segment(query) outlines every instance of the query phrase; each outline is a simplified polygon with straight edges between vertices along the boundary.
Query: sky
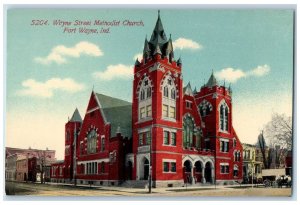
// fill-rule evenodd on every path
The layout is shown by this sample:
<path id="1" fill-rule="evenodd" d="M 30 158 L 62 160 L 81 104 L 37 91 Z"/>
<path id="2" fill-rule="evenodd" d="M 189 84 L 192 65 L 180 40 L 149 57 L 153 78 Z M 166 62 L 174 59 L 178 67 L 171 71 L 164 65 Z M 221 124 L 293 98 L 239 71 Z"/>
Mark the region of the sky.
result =
<path id="1" fill-rule="evenodd" d="M 31 147 L 43 149 L 47 148 L 56 150 L 56 157 L 62 160 L 64 151 L 64 125 L 77 107 L 83 118 L 92 89 L 96 92 L 132 102 L 132 76 L 134 60 L 140 57 L 146 35 L 150 39 L 157 17 L 157 10 L 149 9 L 9 9 L 7 17 L 6 116 L 6 146 L 25 148 Z M 272 10 L 262 9 L 256 10 L 192 9 L 161 9 L 160 14 L 167 37 L 171 34 L 175 51 L 175 59 L 182 57 L 184 84 L 190 82 L 193 88 L 196 86 L 197 90 L 207 81 L 213 71 L 220 84 L 231 85 L 233 92 L 233 125 L 242 143 L 255 143 L 259 133 L 274 113 L 284 113 L 288 116 L 292 116 L 293 62 L 293 14 L 291 10 Z M 98 33 L 79 33 L 80 26 L 89 29 L 97 29 Z M 94 20 L 113 22 L 111 26 L 94 25 Z M 74 26 L 75 20 L 84 21 L 92 25 Z M 66 25 L 54 25 L 54 21 L 64 21 Z M 110 33 L 101 33 L 102 28 Z"/>

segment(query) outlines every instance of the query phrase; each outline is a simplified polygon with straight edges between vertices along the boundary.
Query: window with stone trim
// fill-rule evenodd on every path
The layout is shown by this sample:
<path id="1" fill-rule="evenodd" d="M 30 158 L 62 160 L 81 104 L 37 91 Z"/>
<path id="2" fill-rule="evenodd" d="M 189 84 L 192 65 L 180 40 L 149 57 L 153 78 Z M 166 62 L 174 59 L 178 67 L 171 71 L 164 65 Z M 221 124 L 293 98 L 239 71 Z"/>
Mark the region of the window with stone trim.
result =
<path id="1" fill-rule="evenodd" d="M 151 139 L 151 133 L 150 131 L 146 131 L 146 132 L 139 133 L 138 138 L 138 144 L 139 146 L 150 145 Z"/>
<path id="2" fill-rule="evenodd" d="M 151 117 L 152 115 L 152 89 L 151 82 L 149 78 L 150 77 L 145 76 L 138 89 L 139 89 L 139 114 L 139 119 L 146 119 Z"/>
<path id="3" fill-rule="evenodd" d="M 229 140 L 227 140 L 221 139 L 220 142 L 220 151 L 223 152 L 229 152 Z"/>
<path id="4" fill-rule="evenodd" d="M 191 117 L 188 116 L 184 118 L 183 123 L 183 129 L 184 127 L 183 132 L 184 132 L 183 135 L 183 146 L 186 147 L 191 147 L 193 144 L 194 127 L 194 125 L 193 121 Z"/>
<path id="5" fill-rule="evenodd" d="M 229 129 L 229 108 L 226 103 L 224 100 L 223 103 L 222 101 L 219 107 L 219 126 L 221 131 L 226 131 L 226 133 Z"/>
<path id="6" fill-rule="evenodd" d="M 97 133 L 95 129 L 93 129 L 88 133 L 87 138 L 87 153 L 90 154 L 96 153 L 97 139 Z"/>
<path id="7" fill-rule="evenodd" d="M 220 173 L 224 174 L 228 174 L 229 172 L 229 165 L 227 164 L 221 164 L 221 166 Z"/>
<path id="8" fill-rule="evenodd" d="M 173 121 L 176 119 L 176 96 L 177 98 L 176 91 L 176 86 L 173 78 L 172 78 L 170 73 L 163 79 L 161 87 L 162 95 L 162 106 L 163 104 L 162 111 L 162 115 L 164 120 L 168 120 Z"/>

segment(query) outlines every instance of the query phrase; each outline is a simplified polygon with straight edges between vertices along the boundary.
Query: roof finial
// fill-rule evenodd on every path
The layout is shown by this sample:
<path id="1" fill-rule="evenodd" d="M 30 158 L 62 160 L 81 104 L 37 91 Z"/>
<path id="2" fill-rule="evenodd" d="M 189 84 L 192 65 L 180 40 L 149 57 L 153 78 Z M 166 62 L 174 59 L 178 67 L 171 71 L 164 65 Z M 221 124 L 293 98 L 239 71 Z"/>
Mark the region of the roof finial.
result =
<path id="1" fill-rule="evenodd" d="M 92 92 L 94 92 L 94 85 L 93 83 Z"/>
<path id="2" fill-rule="evenodd" d="M 160 10 L 158 10 L 158 17 L 160 17 Z"/>
<path id="3" fill-rule="evenodd" d="M 224 85 L 223 85 L 225 89 L 225 77 L 224 79 Z"/>

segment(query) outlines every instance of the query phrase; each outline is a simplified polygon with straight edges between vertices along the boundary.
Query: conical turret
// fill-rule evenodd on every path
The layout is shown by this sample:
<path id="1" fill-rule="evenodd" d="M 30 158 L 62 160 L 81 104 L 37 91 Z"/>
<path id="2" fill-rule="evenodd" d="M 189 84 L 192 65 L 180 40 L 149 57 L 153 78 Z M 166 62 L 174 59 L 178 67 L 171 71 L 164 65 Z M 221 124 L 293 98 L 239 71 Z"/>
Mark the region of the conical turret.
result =
<path id="1" fill-rule="evenodd" d="M 207 87 L 214 87 L 212 86 L 218 85 L 217 81 L 214 75 L 213 70 L 212 73 L 207 83 L 206 84 Z"/>
<path id="2" fill-rule="evenodd" d="M 73 114 L 71 119 L 68 121 L 73 122 L 82 122 L 82 119 L 77 108 L 76 108 Z"/>

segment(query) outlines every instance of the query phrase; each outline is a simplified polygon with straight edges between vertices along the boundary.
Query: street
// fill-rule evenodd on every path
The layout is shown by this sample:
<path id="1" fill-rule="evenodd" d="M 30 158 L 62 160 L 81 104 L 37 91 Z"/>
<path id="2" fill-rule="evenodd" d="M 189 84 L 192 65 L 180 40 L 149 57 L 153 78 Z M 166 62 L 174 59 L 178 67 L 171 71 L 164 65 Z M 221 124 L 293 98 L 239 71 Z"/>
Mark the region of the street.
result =
<path id="1" fill-rule="evenodd" d="M 217 186 L 215 190 L 215 186 L 200 186 L 165 188 L 153 188 L 151 194 L 148 193 L 148 189 L 127 188 L 123 187 L 99 187 L 79 186 L 75 187 L 72 185 L 54 184 L 38 184 L 32 183 L 10 182 L 6 182 L 6 187 L 7 195 L 21 195 L 44 196 L 136 196 L 134 197 L 147 196 L 163 197 L 170 196 L 181 196 L 186 197 L 191 196 L 195 197 L 199 196 L 204 197 L 218 196 L 247 197 L 247 196 L 252 197 L 276 196 L 287 197 L 291 196 L 291 188 L 266 188 L 262 186 L 252 188 L 251 185 L 235 186 Z"/>

